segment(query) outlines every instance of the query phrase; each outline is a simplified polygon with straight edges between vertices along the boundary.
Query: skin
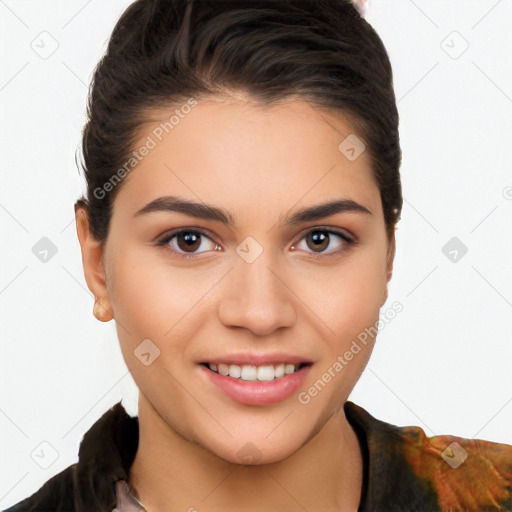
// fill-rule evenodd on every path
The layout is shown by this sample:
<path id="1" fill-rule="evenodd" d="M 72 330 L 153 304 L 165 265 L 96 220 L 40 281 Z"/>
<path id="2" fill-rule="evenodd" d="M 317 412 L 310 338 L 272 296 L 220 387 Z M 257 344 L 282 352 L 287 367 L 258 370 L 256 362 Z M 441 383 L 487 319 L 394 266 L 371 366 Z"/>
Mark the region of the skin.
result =
<path id="1" fill-rule="evenodd" d="M 131 483 L 150 512 L 174 510 L 227 511 L 307 510 L 312 511 L 355 511 L 359 504 L 362 485 L 362 457 L 357 437 L 344 414 L 343 405 L 367 364 L 375 342 L 373 338 L 306 406 L 298 401 L 298 392 L 309 389 L 363 331 L 377 323 L 392 273 L 395 241 L 387 238 L 381 202 L 367 151 L 351 162 L 337 148 L 343 139 L 355 131 L 344 116 L 313 107 L 297 98 L 273 107 L 262 107 L 245 97 L 234 96 L 202 99 L 127 176 L 114 204 L 108 239 L 103 249 L 89 233 L 86 210 L 78 210 L 77 225 L 86 282 L 93 295 L 102 299 L 114 317 L 124 359 L 139 389 L 140 445 L 130 471 Z M 279 351 L 303 356 L 314 363 L 300 390 L 278 404 L 259 406 L 243 405 L 226 396 L 205 378 L 197 363 L 229 353 L 250 351 L 265 353 Z M 135 212 L 154 199 L 169 194 L 229 209 L 237 223 L 233 227 L 175 212 L 156 212 L 134 217 Z M 277 220 L 301 208 L 338 198 L 354 200 L 372 213 L 346 212 L 293 226 L 281 226 Z M 186 254 L 186 246 L 176 238 L 164 248 L 155 243 L 173 228 L 203 228 L 214 236 L 202 238 L 198 259 L 182 259 L 170 249 Z M 358 241 L 353 247 L 331 233 L 328 245 L 318 248 L 306 236 L 317 227 L 344 230 Z M 133 353 L 143 339 L 150 339 L 160 350 L 160 356 L 146 367 Z M 264 250 L 252 264 L 241 258 L 235 250 L 250 235 Z M 167 120 L 172 109 L 157 111 L 141 132 L 139 147 L 159 122 Z M 237 452 L 247 446 L 255 453 L 253 464 L 242 464 Z"/>

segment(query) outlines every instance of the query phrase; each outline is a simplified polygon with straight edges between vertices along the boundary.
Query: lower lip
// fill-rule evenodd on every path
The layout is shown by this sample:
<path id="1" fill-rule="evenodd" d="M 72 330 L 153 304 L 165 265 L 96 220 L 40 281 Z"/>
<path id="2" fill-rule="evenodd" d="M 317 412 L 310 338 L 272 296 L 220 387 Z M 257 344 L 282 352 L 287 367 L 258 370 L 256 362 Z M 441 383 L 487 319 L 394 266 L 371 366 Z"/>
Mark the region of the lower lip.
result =
<path id="1" fill-rule="evenodd" d="M 199 365 L 200 369 L 214 385 L 232 399 L 240 403 L 248 405 L 264 405 L 276 403 L 284 400 L 294 393 L 303 383 L 311 367 L 312 366 L 306 366 L 297 371 L 292 374 L 270 381 L 246 381 L 227 376 L 223 376 L 211 370 L 203 365 Z"/>

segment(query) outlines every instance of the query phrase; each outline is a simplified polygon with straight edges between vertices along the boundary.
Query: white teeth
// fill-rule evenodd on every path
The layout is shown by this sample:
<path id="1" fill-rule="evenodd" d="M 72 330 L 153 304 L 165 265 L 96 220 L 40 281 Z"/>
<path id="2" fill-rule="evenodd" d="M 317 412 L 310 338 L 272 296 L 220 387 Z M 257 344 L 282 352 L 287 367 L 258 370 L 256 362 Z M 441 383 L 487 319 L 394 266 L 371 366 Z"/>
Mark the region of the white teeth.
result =
<path id="1" fill-rule="evenodd" d="M 229 376 L 235 378 L 240 378 L 241 376 L 241 370 L 240 366 L 236 365 L 230 365 L 229 368 Z"/>
<path id="2" fill-rule="evenodd" d="M 279 378 L 284 376 L 285 374 L 285 365 L 283 364 L 279 364 L 281 365 L 276 366 L 274 370 L 274 374 L 275 378 Z"/>
<path id="3" fill-rule="evenodd" d="M 285 374 L 292 374 L 295 370 L 295 365 L 291 364 L 286 364 L 284 370 Z"/>
<path id="4" fill-rule="evenodd" d="M 220 375 L 227 376 L 229 373 L 229 366 L 226 364 L 222 363 L 218 365 L 218 372 Z"/>
<path id="5" fill-rule="evenodd" d="M 249 381 L 253 381 L 257 380 L 257 367 L 256 367 L 252 365 L 243 365 L 241 371 L 241 377 L 239 377 L 243 380 Z"/>
<path id="6" fill-rule="evenodd" d="M 274 367 L 271 365 L 266 365 L 264 366 L 259 366 L 257 369 L 257 379 L 260 381 L 269 381 L 274 380 Z"/>
<path id="7" fill-rule="evenodd" d="M 246 381 L 271 381 L 292 374 L 299 369 L 299 365 L 281 363 L 277 365 L 265 365 L 257 366 L 248 364 L 242 365 L 219 363 L 221 364 L 208 364 L 209 368 L 223 376 L 227 376 Z"/>

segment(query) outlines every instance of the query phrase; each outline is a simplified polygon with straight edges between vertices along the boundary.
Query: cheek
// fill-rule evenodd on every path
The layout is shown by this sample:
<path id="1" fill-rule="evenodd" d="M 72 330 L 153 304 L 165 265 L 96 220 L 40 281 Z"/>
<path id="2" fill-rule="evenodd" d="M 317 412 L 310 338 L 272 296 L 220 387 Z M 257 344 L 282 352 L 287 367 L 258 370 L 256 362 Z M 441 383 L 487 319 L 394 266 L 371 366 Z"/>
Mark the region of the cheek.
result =
<path id="1" fill-rule="evenodd" d="M 314 375 L 312 374 L 307 386 L 299 397 L 299 402 L 308 406 L 312 416 L 318 416 L 319 425 L 333 413 L 339 409 L 339 404 L 344 402 L 364 370 L 370 358 L 374 344 L 380 309 L 386 284 L 382 253 L 377 250 L 359 251 L 355 258 L 347 259 L 347 264 L 331 268 L 316 282 L 325 292 L 316 294 L 318 315 L 329 330 L 322 327 L 322 332 L 326 332 L 323 356 Z"/>
<path id="2" fill-rule="evenodd" d="M 199 271 L 194 272 L 184 266 L 180 267 L 165 264 L 165 258 L 153 250 L 126 247 L 121 253 L 125 256 L 114 261 L 111 270 L 111 284 L 109 288 L 119 337 L 123 351 L 129 354 L 145 339 L 151 339 L 161 351 L 161 361 L 169 359 L 173 366 L 180 364 L 180 360 L 186 360 L 192 350 L 190 342 L 202 322 L 200 316 L 204 314 L 209 292 L 219 279 L 215 272 Z"/>
<path id="3" fill-rule="evenodd" d="M 179 281 L 172 278 L 174 272 L 171 268 L 166 269 L 152 252 L 157 250 L 152 248 L 140 248 L 126 246 L 120 248 L 118 254 L 123 254 L 123 257 L 117 257 L 113 262 L 111 269 L 111 294 L 116 319 L 120 324 L 125 325 L 130 332 L 135 331 L 139 334 L 152 335 L 162 334 L 172 327 L 183 306 L 184 298 L 181 290 L 177 290 Z"/>
<path id="4" fill-rule="evenodd" d="M 308 293 L 304 286 L 303 291 L 314 306 L 314 311 L 328 328 L 326 331 L 333 344 L 339 349 L 354 339 L 366 328 L 373 325 L 377 322 L 386 287 L 385 270 L 381 251 L 364 250 L 347 259 L 346 263 L 323 269 L 321 273 L 317 271 L 314 279 L 316 292 L 312 294 L 311 287 Z"/>
<path id="5" fill-rule="evenodd" d="M 117 260 L 112 270 L 112 284 L 113 306 L 116 319 L 131 335 L 150 337 L 162 332 L 164 328 L 168 329 L 172 326 L 174 307 L 177 303 L 176 294 L 170 292 L 159 277 L 160 273 L 156 267 L 140 262 L 136 263 L 137 259 L 125 253 L 125 258 Z M 160 313 L 160 309 L 167 309 L 168 315 L 164 326 Z M 176 304 L 171 304 L 174 299 Z"/>

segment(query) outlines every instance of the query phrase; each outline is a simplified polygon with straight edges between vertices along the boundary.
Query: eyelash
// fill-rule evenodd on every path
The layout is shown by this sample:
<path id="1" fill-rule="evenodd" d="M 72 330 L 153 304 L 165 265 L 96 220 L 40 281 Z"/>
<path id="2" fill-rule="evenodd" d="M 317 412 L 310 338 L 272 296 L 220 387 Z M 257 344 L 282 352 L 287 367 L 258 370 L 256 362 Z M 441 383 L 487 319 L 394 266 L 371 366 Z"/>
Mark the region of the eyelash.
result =
<path id="1" fill-rule="evenodd" d="M 211 235 L 203 230 L 198 228 L 179 228 L 168 233 L 156 243 L 157 247 L 161 247 L 170 250 L 179 258 L 188 260 L 200 258 L 202 253 L 182 253 L 177 251 L 169 246 L 168 245 L 171 240 L 182 233 L 190 233 L 199 234 L 209 239 L 213 242 L 217 244 Z M 319 232 L 339 236 L 347 246 L 353 246 L 357 244 L 355 240 L 347 235 L 345 232 L 330 229 L 326 227 L 314 227 L 303 234 L 299 240 L 299 242 L 313 232 Z M 318 257 L 327 258 L 339 255 L 342 252 L 348 248 L 343 249 L 343 248 L 329 253 L 325 253 L 320 252 L 316 253 L 313 252 L 309 253 L 315 255 Z"/>

